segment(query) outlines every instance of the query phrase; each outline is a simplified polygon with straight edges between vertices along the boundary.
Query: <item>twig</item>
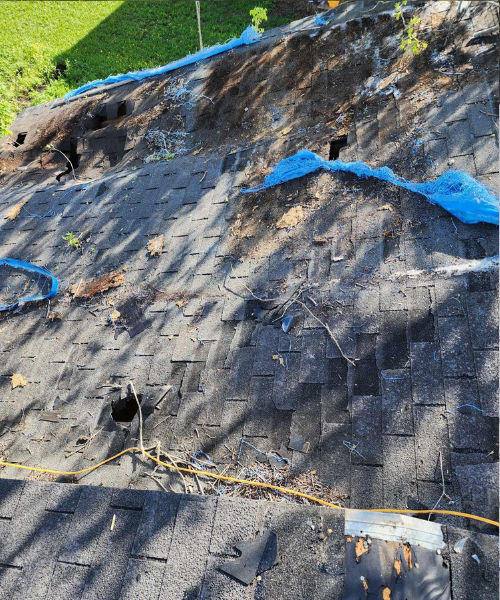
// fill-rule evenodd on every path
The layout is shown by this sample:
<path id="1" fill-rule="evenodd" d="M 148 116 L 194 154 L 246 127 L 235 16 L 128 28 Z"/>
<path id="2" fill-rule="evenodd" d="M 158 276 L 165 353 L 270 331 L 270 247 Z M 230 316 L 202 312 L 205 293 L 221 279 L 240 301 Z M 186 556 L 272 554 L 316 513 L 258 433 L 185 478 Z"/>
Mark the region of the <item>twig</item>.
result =
<path id="1" fill-rule="evenodd" d="M 171 418 L 171 415 L 169 415 L 163 419 L 155 425 L 152 427 L 152 431 L 153 430 L 160 425 L 166 421 L 170 418 Z"/>
<path id="2" fill-rule="evenodd" d="M 440 503 L 444 496 L 445 497 L 452 502 L 453 502 L 452 498 L 446 493 L 445 482 L 443 467 L 442 453 L 440 450 L 439 455 L 440 467 L 442 479 L 442 486 L 443 490 L 441 495 L 438 500 L 434 506 L 432 510 L 436 509 Z M 432 513 L 429 513 L 428 520 L 430 520 Z"/>
<path id="3" fill-rule="evenodd" d="M 156 447 L 157 460 L 160 461 L 161 449 L 161 445 L 160 441 L 158 441 Z M 155 474 L 160 465 L 159 462 L 155 465 L 155 466 L 153 470 L 153 475 Z"/>
<path id="4" fill-rule="evenodd" d="M 200 482 L 197 475 L 195 475 L 195 478 L 198 485 L 198 487 L 200 491 L 201 495 L 205 495 Z"/>
<path id="5" fill-rule="evenodd" d="M 348 358 L 344 353 L 338 341 L 331 330 L 327 324 L 323 322 L 308 308 L 306 304 L 299 300 L 295 298 L 294 302 L 296 302 L 305 308 L 312 317 L 320 324 L 324 327 L 336 345 L 340 352 L 342 357 L 350 364 L 355 367 L 355 363 Z"/>
<path id="6" fill-rule="evenodd" d="M 73 455 L 88 448 L 92 442 L 95 437 L 102 431 L 103 431 L 103 428 L 101 428 L 95 432 L 83 445 L 78 445 L 77 449 L 72 452 L 65 457 L 67 459 Z"/>
<path id="7" fill-rule="evenodd" d="M 492 113 L 488 113 L 484 111 L 480 110 L 479 112 L 480 112 L 485 115 L 487 116 L 491 116 L 497 118 L 498 118 L 499 115 Z"/>
<path id="8" fill-rule="evenodd" d="M 145 449 L 143 443 L 143 422 L 141 406 L 136 393 L 135 388 L 132 381 L 129 381 L 130 385 L 136 401 L 138 406 L 139 416 L 139 437 L 141 452 L 143 456 L 144 458 L 145 456 Z"/>
<path id="9" fill-rule="evenodd" d="M 158 478 L 154 477 L 152 474 L 146 473 L 144 474 L 149 477 L 159 485 L 164 491 L 168 493 L 168 491 Z"/>
<path id="10" fill-rule="evenodd" d="M 188 493 L 188 489 L 186 481 L 182 472 L 177 469 L 177 464 L 176 462 L 171 455 L 167 454 L 165 454 L 165 455 L 170 462 L 176 467 L 177 472 L 180 476 L 182 480 L 184 485 L 184 489 L 186 494 Z"/>
<path id="11" fill-rule="evenodd" d="M 71 168 L 73 176 L 76 182 L 78 180 L 75 173 L 73 165 L 71 161 L 63 152 L 58 149 L 48 146 L 48 149 L 54 152 L 57 152 L 61 154 L 68 162 Z"/>

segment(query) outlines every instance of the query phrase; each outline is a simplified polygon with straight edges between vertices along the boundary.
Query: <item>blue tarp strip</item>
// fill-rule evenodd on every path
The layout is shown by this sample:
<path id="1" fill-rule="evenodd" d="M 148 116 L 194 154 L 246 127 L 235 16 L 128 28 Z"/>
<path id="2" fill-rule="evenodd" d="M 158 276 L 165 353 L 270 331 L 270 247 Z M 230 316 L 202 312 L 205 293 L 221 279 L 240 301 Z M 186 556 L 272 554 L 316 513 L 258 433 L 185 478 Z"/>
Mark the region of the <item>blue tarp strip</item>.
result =
<path id="1" fill-rule="evenodd" d="M 89 90 L 100 86 L 107 85 L 124 81 L 137 81 L 165 73 L 183 67 L 243 45 L 249 45 L 258 40 L 261 36 L 252 26 L 248 26 L 239 38 L 234 38 L 224 44 L 217 44 L 194 53 L 163 66 L 111 76 L 101 80 L 95 80 L 67 93 L 65 96 L 66 101 Z"/>
<path id="2" fill-rule="evenodd" d="M 51 286 L 50 291 L 46 294 L 42 294 L 34 296 L 28 296 L 20 299 L 10 306 L 4 305 L 0 305 L 0 311 L 13 310 L 25 303 L 47 299 L 56 295 L 59 287 L 59 281 L 47 270 L 41 267 L 38 267 L 30 263 L 13 259 L 7 258 L 5 259 L 0 259 L 0 266 L 4 264 L 16 269 L 20 269 L 29 272 L 45 276 L 51 280 Z"/>
<path id="3" fill-rule="evenodd" d="M 257 192 L 320 170 L 348 172 L 363 178 L 372 177 L 391 183 L 408 190 L 425 196 L 431 204 L 437 204 L 446 210 L 464 223 L 471 224 L 482 222 L 499 225 L 499 201 L 491 189 L 462 171 L 449 170 L 433 182 L 416 183 L 407 181 L 397 175 L 389 167 L 373 168 L 360 161 L 348 163 L 341 160 L 327 161 L 311 151 L 303 150 L 293 156 L 280 161 L 269 175 L 265 178 L 263 183 L 254 187 L 242 190 L 243 193 Z"/>

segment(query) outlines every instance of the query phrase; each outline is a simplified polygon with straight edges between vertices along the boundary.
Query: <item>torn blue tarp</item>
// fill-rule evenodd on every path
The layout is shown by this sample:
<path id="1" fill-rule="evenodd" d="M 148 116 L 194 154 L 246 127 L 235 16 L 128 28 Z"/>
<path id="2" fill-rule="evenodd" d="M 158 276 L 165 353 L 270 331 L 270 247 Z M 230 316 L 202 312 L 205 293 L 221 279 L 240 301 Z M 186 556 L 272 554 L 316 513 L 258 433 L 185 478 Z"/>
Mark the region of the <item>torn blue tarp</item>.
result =
<path id="1" fill-rule="evenodd" d="M 64 99 L 68 100 L 89 90 L 100 86 L 107 85 L 124 81 L 137 81 L 158 75 L 160 75 L 197 62 L 240 46 L 252 44 L 262 36 L 252 26 L 248 26 L 239 38 L 234 38 L 223 44 L 217 44 L 213 46 L 202 49 L 194 54 L 190 54 L 185 57 L 169 63 L 166 65 L 107 77 L 106 79 L 92 81 L 66 94 Z"/>
<path id="2" fill-rule="evenodd" d="M 330 21 L 321 16 L 317 14 L 316 13 L 315 19 L 315 23 L 321 26 L 329 24 Z"/>
<path id="3" fill-rule="evenodd" d="M 372 177 L 388 182 L 408 190 L 425 196 L 430 203 L 439 205 L 464 223 L 471 224 L 482 222 L 499 225 L 499 201 L 492 190 L 462 171 L 449 170 L 433 182 L 429 183 L 420 183 L 410 182 L 398 176 L 389 167 L 373 168 L 360 161 L 348 163 L 341 160 L 327 161 L 311 151 L 303 150 L 293 156 L 280 161 L 269 175 L 265 178 L 263 183 L 254 187 L 242 190 L 243 193 L 257 192 L 320 170 L 348 172 L 363 178 Z"/>
<path id="4" fill-rule="evenodd" d="M 0 266 L 5 265 L 14 269 L 18 269 L 33 274 L 38 275 L 39 279 L 43 276 L 45 280 L 41 288 L 41 293 L 31 296 L 27 296 L 19 299 L 10 305 L 0 305 L 0 311 L 13 310 L 28 302 L 38 301 L 50 298 L 57 294 L 59 283 L 58 279 L 53 276 L 49 271 L 41 267 L 38 267 L 32 264 L 14 259 L 7 258 L 5 259 L 0 259 Z M 42 294 L 42 292 L 50 281 L 50 288 L 48 292 Z"/>

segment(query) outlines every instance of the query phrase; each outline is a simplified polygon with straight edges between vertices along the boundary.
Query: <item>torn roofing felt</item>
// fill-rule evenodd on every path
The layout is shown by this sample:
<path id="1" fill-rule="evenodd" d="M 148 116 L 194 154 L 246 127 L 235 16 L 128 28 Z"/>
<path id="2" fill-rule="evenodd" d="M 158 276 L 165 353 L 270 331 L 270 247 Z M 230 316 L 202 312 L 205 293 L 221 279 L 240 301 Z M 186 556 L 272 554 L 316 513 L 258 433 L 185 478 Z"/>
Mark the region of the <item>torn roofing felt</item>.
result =
<path id="1" fill-rule="evenodd" d="M 462 171 L 449 170 L 433 182 L 421 183 L 409 182 L 397 175 L 389 167 L 373 168 L 361 161 L 349 163 L 341 160 L 327 161 L 316 154 L 307 150 L 302 150 L 296 154 L 279 162 L 270 174 L 265 178 L 264 183 L 241 191 L 245 193 L 257 192 L 320 170 L 335 172 L 339 171 L 352 173 L 362 178 L 373 177 L 393 184 L 424 196 L 433 204 L 437 204 L 465 223 L 472 224 L 483 222 L 499 225 L 499 201 L 486 186 Z"/>

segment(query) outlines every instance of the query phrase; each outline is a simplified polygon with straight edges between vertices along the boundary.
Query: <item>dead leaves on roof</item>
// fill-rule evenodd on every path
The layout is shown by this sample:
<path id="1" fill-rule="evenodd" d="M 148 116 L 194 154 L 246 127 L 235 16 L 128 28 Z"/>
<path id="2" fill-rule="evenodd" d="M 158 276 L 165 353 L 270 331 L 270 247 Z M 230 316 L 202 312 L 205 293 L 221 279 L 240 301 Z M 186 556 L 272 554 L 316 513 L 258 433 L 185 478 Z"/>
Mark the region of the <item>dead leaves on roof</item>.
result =
<path id="1" fill-rule="evenodd" d="M 279 229 L 294 227 L 299 223 L 304 220 L 305 216 L 302 206 L 296 206 L 287 211 L 276 223 L 276 228 Z"/>
<path id="2" fill-rule="evenodd" d="M 7 214 L 6 217 L 7 220 L 12 221 L 16 219 L 20 212 L 22 208 L 28 201 L 28 199 L 25 199 L 14 205 Z"/>
<path id="3" fill-rule="evenodd" d="M 272 359 L 276 361 L 279 361 L 279 364 L 284 367 L 285 367 L 284 359 L 280 355 L 276 354 L 272 356 Z"/>
<path id="4" fill-rule="evenodd" d="M 85 281 L 84 281 L 71 285 L 69 288 L 70 293 L 72 293 L 74 298 L 90 298 L 109 289 L 118 287 L 125 283 L 125 279 L 122 271 L 117 270 Z"/>
<path id="5" fill-rule="evenodd" d="M 161 256 L 164 244 L 164 235 L 162 234 L 151 240 L 146 248 L 152 257 L 157 256 Z"/>
<path id="6" fill-rule="evenodd" d="M 409 544 L 405 544 L 403 548 L 403 555 L 405 559 L 409 569 L 413 569 L 412 556 L 412 552 L 411 547 Z"/>
<path id="7" fill-rule="evenodd" d="M 115 309 L 111 314 L 109 317 L 110 320 L 113 324 L 120 318 L 121 314 L 118 310 Z"/>
<path id="8" fill-rule="evenodd" d="M 402 562 L 400 559 L 396 559 L 394 562 L 394 568 L 396 572 L 397 577 L 398 576 L 401 574 Z"/>
<path id="9" fill-rule="evenodd" d="M 25 377 L 23 375 L 16 373 L 14 373 L 11 378 L 12 388 L 13 389 L 17 388 L 18 387 L 24 387 L 27 385 L 27 381 Z"/>
<path id="10" fill-rule="evenodd" d="M 356 541 L 355 546 L 356 562 L 359 562 L 360 557 L 365 553 L 367 553 L 369 550 L 368 544 L 365 548 L 365 538 L 361 537 Z"/>

